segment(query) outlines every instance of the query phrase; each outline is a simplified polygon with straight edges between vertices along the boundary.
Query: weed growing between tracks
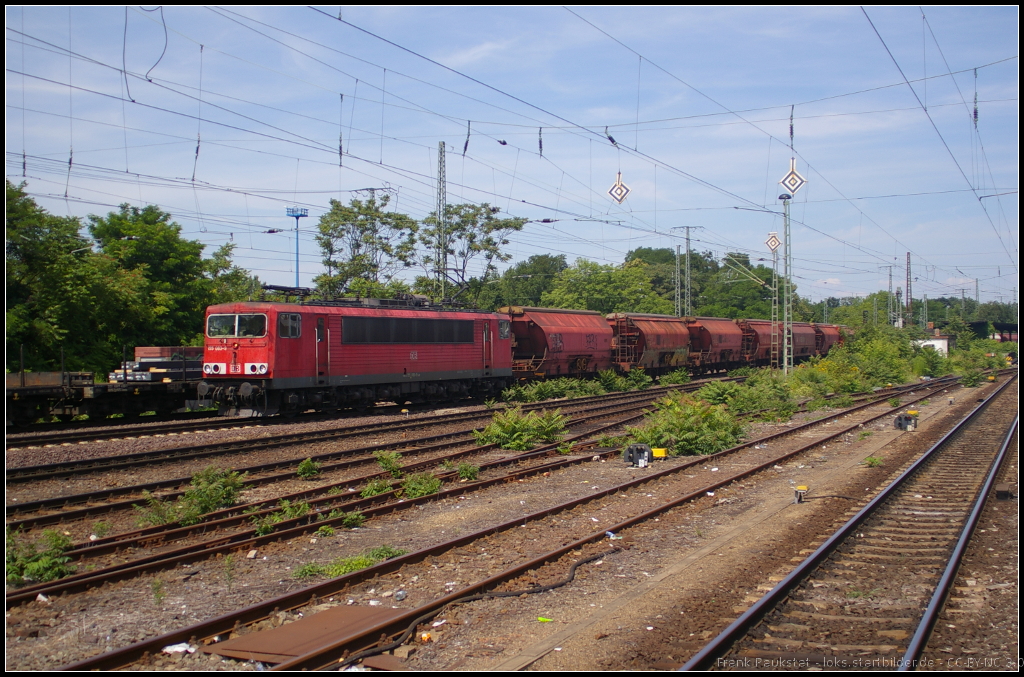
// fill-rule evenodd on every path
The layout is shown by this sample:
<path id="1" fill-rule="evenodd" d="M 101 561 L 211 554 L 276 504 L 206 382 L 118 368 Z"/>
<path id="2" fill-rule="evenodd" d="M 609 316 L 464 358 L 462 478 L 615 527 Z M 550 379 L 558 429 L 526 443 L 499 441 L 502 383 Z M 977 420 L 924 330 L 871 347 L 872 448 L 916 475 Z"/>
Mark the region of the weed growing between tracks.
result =
<path id="1" fill-rule="evenodd" d="M 359 495 L 364 498 L 367 498 L 381 494 L 391 490 L 391 483 L 385 479 L 376 479 L 368 482 Z"/>
<path id="2" fill-rule="evenodd" d="M 469 481 L 475 481 L 478 477 L 480 468 L 467 462 L 459 464 L 457 469 L 459 478 Z"/>
<path id="3" fill-rule="evenodd" d="M 612 392 L 622 392 L 646 389 L 652 385 L 653 379 L 644 373 L 643 368 L 635 368 L 622 377 L 610 370 L 599 372 L 596 380 L 588 380 L 573 378 L 560 378 L 511 386 L 503 391 L 502 399 L 509 402 L 523 402 L 527 403 L 559 398 L 576 398 L 603 395 Z M 663 376 L 662 383 L 684 383 L 684 380 L 665 381 Z M 688 381 L 689 376 L 682 371 Z"/>
<path id="4" fill-rule="evenodd" d="M 559 410 L 542 414 L 532 411 L 524 415 L 519 407 L 495 413 L 491 423 L 481 431 L 474 431 L 473 435 L 479 445 L 496 444 L 502 449 L 521 451 L 531 450 L 537 442 L 554 442 L 559 440 L 564 433 L 568 417 L 561 414 Z"/>
<path id="5" fill-rule="evenodd" d="M 63 554 L 73 545 L 70 538 L 55 530 L 44 530 L 43 535 L 46 547 L 40 552 L 35 545 L 24 541 L 19 532 L 13 532 L 8 528 L 6 534 L 5 554 L 6 558 L 6 580 L 8 584 L 15 585 L 31 582 L 50 582 L 73 574 L 75 569 L 67 564 L 71 559 Z"/>
<path id="6" fill-rule="evenodd" d="M 315 477 L 321 473 L 321 464 L 312 460 L 311 458 L 307 458 L 299 463 L 297 470 L 297 474 L 300 478 L 307 479 Z"/>
<path id="7" fill-rule="evenodd" d="M 726 405 L 712 405 L 678 393 L 674 393 L 656 402 L 654 411 L 647 415 L 647 424 L 627 429 L 629 441 L 646 444 L 654 448 L 667 448 L 672 455 L 705 455 L 717 452 L 735 445 L 743 435 L 744 429 Z"/>
<path id="8" fill-rule="evenodd" d="M 183 527 L 198 523 L 205 514 L 234 505 L 240 492 L 244 489 L 245 474 L 210 466 L 192 476 L 191 485 L 177 502 L 169 502 L 154 496 L 149 491 L 143 492 L 146 506 L 133 505 L 139 516 L 139 526 L 157 526 L 178 521 Z"/>
<path id="9" fill-rule="evenodd" d="M 334 578 L 367 568 L 383 561 L 406 554 L 406 550 L 398 549 L 385 545 L 370 550 L 362 554 L 350 557 L 339 558 L 326 565 L 311 563 L 304 564 L 297 569 L 293 575 L 297 578 L 322 577 L 329 577 Z"/>
<path id="10" fill-rule="evenodd" d="M 260 517 L 252 516 L 251 519 L 256 528 L 255 532 L 257 536 L 264 536 L 273 532 L 275 525 L 285 520 L 298 518 L 309 514 L 310 510 L 309 504 L 302 502 L 293 502 L 286 499 L 281 499 L 278 504 L 278 510 L 265 516 Z"/>
<path id="11" fill-rule="evenodd" d="M 401 492 L 404 497 L 408 499 L 413 499 L 437 493 L 443 484 L 441 479 L 429 473 L 419 473 L 408 477 L 402 484 Z"/>
<path id="12" fill-rule="evenodd" d="M 377 462 L 384 471 L 388 472 L 396 479 L 402 478 L 402 468 L 399 462 L 401 459 L 401 454 L 397 452 L 382 451 L 374 451 L 373 455 Z"/>

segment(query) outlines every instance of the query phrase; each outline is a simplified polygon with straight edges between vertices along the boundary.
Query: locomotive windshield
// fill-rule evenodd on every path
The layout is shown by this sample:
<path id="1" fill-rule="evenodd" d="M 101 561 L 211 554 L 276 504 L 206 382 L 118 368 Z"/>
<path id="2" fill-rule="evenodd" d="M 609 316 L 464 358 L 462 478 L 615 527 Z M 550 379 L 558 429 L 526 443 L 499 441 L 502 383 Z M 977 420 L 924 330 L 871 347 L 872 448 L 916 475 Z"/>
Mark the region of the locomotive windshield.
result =
<path id="1" fill-rule="evenodd" d="M 265 336 L 267 329 L 267 316 L 263 314 L 243 314 L 235 315 L 212 315 L 207 318 L 207 336 L 213 338 L 252 338 Z"/>

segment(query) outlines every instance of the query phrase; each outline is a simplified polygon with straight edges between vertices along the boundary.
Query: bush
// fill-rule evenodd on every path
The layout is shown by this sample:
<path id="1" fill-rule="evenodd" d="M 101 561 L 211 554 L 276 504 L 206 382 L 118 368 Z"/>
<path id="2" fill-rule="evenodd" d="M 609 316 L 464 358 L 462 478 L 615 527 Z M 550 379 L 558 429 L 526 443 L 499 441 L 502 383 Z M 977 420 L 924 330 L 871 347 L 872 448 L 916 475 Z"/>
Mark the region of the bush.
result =
<path id="1" fill-rule="evenodd" d="M 553 442 L 559 440 L 564 433 L 568 418 L 560 414 L 560 410 L 538 414 L 534 411 L 523 415 L 519 407 L 494 413 L 491 424 L 482 430 L 473 433 L 479 445 L 497 444 L 501 449 L 523 451 L 532 449 L 537 442 Z"/>
<path id="2" fill-rule="evenodd" d="M 503 391 L 502 396 L 505 401 L 514 402 L 536 402 L 559 398 L 571 398 L 593 396 L 604 394 L 606 390 L 597 381 L 572 378 L 561 378 L 552 380 L 538 381 L 526 384 L 515 385 Z"/>
<path id="3" fill-rule="evenodd" d="M 660 385 L 680 385 L 690 382 L 691 378 L 689 372 L 685 369 L 678 369 L 660 377 L 659 381 Z"/>
<path id="4" fill-rule="evenodd" d="M 605 392 L 619 392 L 628 390 L 628 384 L 626 380 L 611 370 L 606 370 L 598 372 L 597 380 Z"/>
<path id="5" fill-rule="evenodd" d="M 717 405 L 727 404 L 731 402 L 739 395 L 741 388 L 740 384 L 733 382 L 716 381 L 708 384 L 699 389 L 696 393 L 696 397 L 710 404 Z"/>
<path id="6" fill-rule="evenodd" d="M 629 371 L 625 376 L 626 386 L 626 390 L 643 390 L 648 388 L 653 384 L 653 379 L 645 373 L 644 369 L 638 367 Z"/>
<path id="7" fill-rule="evenodd" d="M 654 448 L 667 448 L 672 455 L 705 455 L 717 452 L 735 445 L 743 434 L 743 428 L 736 420 L 734 415 L 723 405 L 714 405 L 691 399 L 685 395 L 674 393 L 656 403 L 654 411 L 648 414 L 646 425 L 628 428 L 629 441 L 646 444 Z"/>
<path id="8" fill-rule="evenodd" d="M 751 414 L 757 412 L 764 420 L 773 420 L 777 419 L 788 420 L 797 409 L 796 404 L 783 376 L 766 369 L 760 370 L 741 384 L 719 381 L 710 383 L 697 391 L 696 396 L 712 405 L 724 405 L 737 414 Z"/>
<path id="9" fill-rule="evenodd" d="M 316 476 L 321 473 L 321 464 L 312 460 L 311 458 L 307 458 L 299 463 L 297 471 L 297 475 L 301 478 L 308 479 Z"/>

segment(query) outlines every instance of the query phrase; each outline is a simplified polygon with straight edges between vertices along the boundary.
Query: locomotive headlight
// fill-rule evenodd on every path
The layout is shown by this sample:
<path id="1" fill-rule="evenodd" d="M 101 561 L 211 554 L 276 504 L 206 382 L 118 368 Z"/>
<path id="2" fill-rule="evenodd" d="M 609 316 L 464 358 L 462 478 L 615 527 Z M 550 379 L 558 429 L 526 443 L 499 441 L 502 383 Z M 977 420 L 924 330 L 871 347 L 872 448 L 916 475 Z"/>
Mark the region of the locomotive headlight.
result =
<path id="1" fill-rule="evenodd" d="M 244 366 L 244 373 L 252 375 L 261 374 L 266 374 L 268 370 L 267 363 L 246 363 Z"/>
<path id="2" fill-rule="evenodd" d="M 212 366 L 208 364 L 204 364 L 203 367 L 203 371 L 206 375 L 212 373 Z"/>
<path id="3" fill-rule="evenodd" d="M 203 368 L 203 373 L 208 375 L 212 375 L 226 373 L 226 364 L 220 363 L 204 363 Z"/>

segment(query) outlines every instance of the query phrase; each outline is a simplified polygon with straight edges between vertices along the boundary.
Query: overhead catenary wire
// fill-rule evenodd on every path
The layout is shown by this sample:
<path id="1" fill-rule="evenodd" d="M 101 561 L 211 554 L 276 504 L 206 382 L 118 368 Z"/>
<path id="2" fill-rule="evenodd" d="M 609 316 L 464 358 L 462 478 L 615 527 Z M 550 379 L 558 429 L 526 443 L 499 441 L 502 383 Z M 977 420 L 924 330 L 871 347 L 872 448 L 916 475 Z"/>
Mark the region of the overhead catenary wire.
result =
<path id="1" fill-rule="evenodd" d="M 646 210 L 635 210 L 632 205 L 628 205 L 626 210 L 624 210 L 617 218 L 620 220 L 616 220 L 616 217 L 612 217 L 611 219 L 606 219 L 608 222 L 621 227 L 629 229 L 627 232 L 632 232 L 639 227 L 638 232 L 650 232 L 653 234 L 660 236 L 664 236 L 664 233 L 660 233 L 657 228 L 656 223 L 652 229 L 648 230 L 646 226 L 641 225 L 638 223 L 631 223 L 628 219 L 630 218 L 629 213 L 631 211 L 633 212 L 633 216 L 642 218 Z M 508 201 L 508 207 L 512 209 L 512 202 L 514 198 L 516 198 L 515 192 L 523 192 L 519 190 L 520 184 L 520 176 L 524 177 L 532 173 L 528 170 L 522 170 L 521 165 L 515 165 L 510 161 L 507 165 L 505 170 L 514 178 L 515 183 L 514 185 L 515 191 L 509 192 L 503 191 L 505 190 L 500 191 L 502 197 L 505 197 Z M 555 196 L 555 200 L 550 201 L 556 204 L 556 208 L 560 202 L 563 202 L 567 199 L 571 199 L 569 193 L 575 192 L 579 197 L 583 198 L 585 204 L 587 200 L 587 196 L 580 191 L 576 190 L 565 191 L 562 186 L 554 186 L 560 182 L 554 181 L 550 189 L 552 195 Z M 388 111 L 387 119 L 389 123 L 388 128 L 393 127 L 390 123 L 392 118 L 390 110 L 392 110 L 391 106 L 393 102 L 391 101 L 392 97 L 392 92 L 390 91 L 392 88 L 389 83 L 387 94 L 387 99 L 386 103 L 388 107 L 387 109 Z M 537 152 L 533 157 L 542 156 L 542 137 L 543 133 L 542 128 L 538 128 L 538 141 Z M 540 201 L 535 199 L 528 201 L 545 209 L 547 208 L 545 205 L 546 200 L 542 198 Z M 562 183 L 568 184 L 571 188 L 576 177 L 570 176 L 570 180 L 565 182 L 564 178 L 564 174 L 562 174 Z M 334 163 L 338 162 L 340 158 L 334 154 L 338 153 L 338 148 L 332 148 L 331 151 L 332 156 L 334 156 Z M 582 181 L 578 184 L 582 186 L 585 185 L 588 187 L 588 191 L 593 195 L 591 186 L 592 187 L 593 183 L 585 184 Z M 309 161 L 310 159 L 304 156 L 307 155 L 301 152 L 298 154 L 303 155 L 302 159 Z M 478 198 L 476 199 L 481 199 L 479 191 L 472 194 Z M 403 172 L 403 176 L 408 177 L 414 176 L 407 172 Z M 466 117 L 462 117 L 460 124 L 466 124 Z M 382 164 L 380 157 L 372 164 Z M 357 136 L 354 138 L 359 139 L 363 135 L 356 131 Z M 475 119 L 470 122 L 474 128 L 476 126 Z M 312 135 L 311 133 L 310 137 L 316 139 L 320 138 L 316 135 Z M 406 136 L 401 134 L 396 134 L 393 136 L 397 137 Z M 598 197 L 602 196 L 601 195 L 601 191 L 597 190 Z M 204 90 L 203 95 L 203 99 L 206 99 L 206 93 Z M 499 191 L 493 191 L 493 195 L 497 195 Z M 351 91 L 346 88 L 346 95 Z M 208 139 L 202 139 L 204 143 L 208 141 Z M 404 183 L 405 179 L 400 179 L 398 180 Z M 571 206 L 569 211 L 579 211 L 577 210 L 573 210 Z M 368 99 L 373 99 L 372 93 Z M 559 133 L 556 128 L 553 133 Z M 601 204 L 607 203 L 607 198 Z M 353 99 L 352 105 L 355 106 L 355 102 Z M 621 220 L 627 221 L 625 223 L 618 221 Z M 656 169 L 657 165 L 651 165 Z M 469 116 L 467 117 L 475 118 L 475 116 Z M 375 134 L 373 135 L 378 137 L 379 139 L 379 135 Z M 388 82 L 390 83 L 391 79 L 389 77 Z M 294 128 L 293 128 L 288 131 L 294 131 Z M 315 155 L 315 152 L 312 152 L 311 155 Z M 534 178 L 537 178 L 534 171 Z M 342 156 L 346 152 L 342 151 Z M 476 191 L 478 189 L 474 188 L 472 190 Z M 384 167 L 384 169 L 389 169 L 391 168 Z M 381 174 L 377 174 L 377 176 L 381 176 Z M 78 160 L 76 159 L 76 165 Z M 403 164 L 402 162 L 397 164 Z M 498 171 L 504 171 L 499 169 Z M 602 208 L 600 211 L 604 211 Z M 285 128 L 288 129 L 287 125 Z M 287 154 L 285 152 L 285 157 Z M 545 156 L 545 161 L 547 158 Z M 424 184 L 424 188 L 426 187 Z M 616 210 L 612 210 L 613 212 Z M 414 198 L 415 201 L 415 195 Z"/>

